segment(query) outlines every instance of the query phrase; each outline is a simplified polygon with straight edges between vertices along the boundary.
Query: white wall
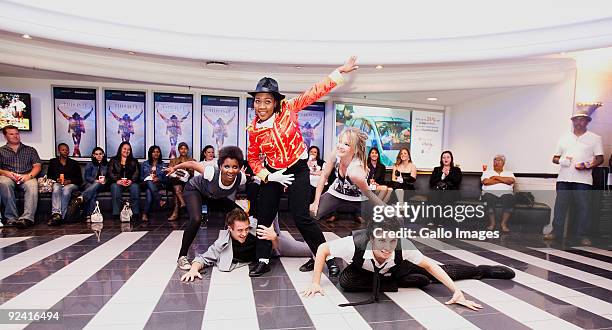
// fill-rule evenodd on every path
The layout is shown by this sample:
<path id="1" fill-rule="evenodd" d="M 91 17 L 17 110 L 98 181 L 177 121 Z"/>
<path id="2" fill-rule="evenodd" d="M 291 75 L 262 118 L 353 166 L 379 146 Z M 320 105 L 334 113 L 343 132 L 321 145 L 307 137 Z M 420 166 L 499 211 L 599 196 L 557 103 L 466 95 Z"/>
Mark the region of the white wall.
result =
<path id="1" fill-rule="evenodd" d="M 557 173 L 558 169 L 551 161 L 559 137 L 571 128 L 570 118 L 574 104 L 575 70 L 566 72 L 565 78 L 561 82 L 550 85 L 541 85 L 521 87 L 511 91 L 493 95 L 453 106 L 447 111 L 448 127 L 446 134 L 448 143 L 447 148 L 453 152 L 456 161 L 464 171 L 480 171 L 485 163 L 491 166 L 494 155 L 499 153 L 506 154 L 508 168 L 516 172 L 529 173 Z"/>
<path id="2" fill-rule="evenodd" d="M 595 80 L 590 82 L 594 85 L 598 86 L 597 91 L 597 96 L 587 101 L 602 102 L 603 104 L 600 108 L 596 110 L 592 116 L 593 119 L 587 128 L 602 137 L 604 149 L 604 165 L 608 166 L 608 161 L 612 155 L 612 75 L 609 76 L 602 76 L 594 77 Z M 582 101 L 578 97 L 576 101 Z M 578 95 L 579 90 L 577 90 L 577 97 Z"/>

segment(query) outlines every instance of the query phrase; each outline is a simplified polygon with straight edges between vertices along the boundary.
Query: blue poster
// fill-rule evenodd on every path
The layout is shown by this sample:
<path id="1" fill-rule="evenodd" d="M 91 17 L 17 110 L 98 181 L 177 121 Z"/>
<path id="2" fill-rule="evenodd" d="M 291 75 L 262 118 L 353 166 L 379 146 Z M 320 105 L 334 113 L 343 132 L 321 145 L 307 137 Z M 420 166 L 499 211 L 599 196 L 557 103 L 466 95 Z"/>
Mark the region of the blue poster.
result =
<path id="1" fill-rule="evenodd" d="M 234 97 L 218 96 L 202 95 L 202 124 L 201 147 L 203 148 L 207 145 L 212 145 L 215 149 L 216 156 L 220 148 L 231 145 L 238 146 L 238 123 L 239 97 Z"/>
<path id="2" fill-rule="evenodd" d="M 146 157 L 145 132 L 145 120 L 146 116 L 145 111 L 146 93 L 138 91 L 127 91 L 105 90 L 105 110 L 106 152 L 111 157 L 116 155 L 118 147 L 122 142 L 129 142 L 132 147 L 133 157 L 142 159 Z"/>
<path id="3" fill-rule="evenodd" d="M 60 143 L 66 143 L 70 148 L 72 157 L 85 158 L 89 158 L 94 147 L 97 147 L 96 124 L 96 89 L 53 87 L 54 98 L 55 140 L 56 145 Z"/>
<path id="4" fill-rule="evenodd" d="M 177 145 L 184 141 L 190 148 L 190 156 L 192 152 L 193 142 L 193 95 L 189 94 L 161 93 L 154 93 L 154 110 L 155 108 L 154 123 L 155 130 L 154 139 L 154 143 L 160 147 L 162 153 L 162 157 L 166 159 L 171 159 L 178 156 Z"/>

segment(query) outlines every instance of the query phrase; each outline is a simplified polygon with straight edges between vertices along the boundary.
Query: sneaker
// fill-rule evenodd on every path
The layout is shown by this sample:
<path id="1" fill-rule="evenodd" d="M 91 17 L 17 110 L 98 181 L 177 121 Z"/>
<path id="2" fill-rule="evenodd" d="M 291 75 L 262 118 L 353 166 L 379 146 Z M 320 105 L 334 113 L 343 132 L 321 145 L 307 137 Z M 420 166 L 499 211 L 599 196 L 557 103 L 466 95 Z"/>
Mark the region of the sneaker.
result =
<path id="1" fill-rule="evenodd" d="M 178 267 L 179 269 L 184 270 L 190 270 L 191 266 L 186 256 L 181 256 L 177 261 Z"/>
<path id="2" fill-rule="evenodd" d="M 583 238 L 581 241 L 581 245 L 586 246 L 591 246 L 592 244 L 591 240 L 588 238 Z"/>
<path id="3" fill-rule="evenodd" d="M 543 240 L 555 240 L 556 238 L 554 234 L 552 233 L 548 233 L 550 234 L 546 234 L 543 236 Z"/>

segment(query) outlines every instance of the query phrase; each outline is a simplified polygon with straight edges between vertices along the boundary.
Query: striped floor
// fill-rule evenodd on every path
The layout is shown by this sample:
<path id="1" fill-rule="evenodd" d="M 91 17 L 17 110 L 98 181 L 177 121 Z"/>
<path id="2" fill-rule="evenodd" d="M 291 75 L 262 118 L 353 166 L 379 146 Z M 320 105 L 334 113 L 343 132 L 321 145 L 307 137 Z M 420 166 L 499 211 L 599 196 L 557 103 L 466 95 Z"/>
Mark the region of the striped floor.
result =
<path id="1" fill-rule="evenodd" d="M 469 280 L 456 282 L 467 297 L 482 304 L 484 308 L 477 312 L 458 306 L 444 304 L 451 296 L 446 288 L 439 284 L 433 284 L 423 289 L 406 288 L 394 293 L 386 293 L 379 304 L 340 308 L 337 304 L 367 299 L 368 293 L 348 293 L 339 288 L 335 278 L 323 277 L 322 285 L 327 294 L 313 298 L 302 298 L 299 293 L 310 284 L 311 273 L 300 273 L 297 268 L 307 259 L 301 258 L 272 259 L 272 271 L 259 278 L 248 278 L 248 268 L 241 268 L 227 274 L 208 268 L 202 279 L 191 283 L 180 283 L 179 278 L 183 272 L 176 269 L 176 255 L 181 243 L 182 229 L 140 226 L 128 232 L 113 229 L 102 232 L 99 237 L 83 226 L 81 231 L 28 232 L 26 236 L 17 236 L 18 231 L 12 231 L 13 237 L 0 237 L 0 310 L 44 309 L 62 312 L 62 321 L 53 323 L 36 322 L 0 325 L 1 329 L 251 329 L 469 329 L 612 329 L 612 255 L 609 246 L 588 247 L 574 246 L 563 249 L 547 246 L 535 239 L 532 245 L 523 241 L 507 242 L 441 241 L 430 239 L 414 239 L 415 244 L 422 252 L 438 263 L 488 264 L 503 264 L 513 268 L 517 274 L 513 281 L 491 280 Z M 219 229 L 202 229 L 191 253 L 204 250 L 216 237 Z M 346 228 L 326 228 L 326 238 L 331 239 L 348 235 Z"/>

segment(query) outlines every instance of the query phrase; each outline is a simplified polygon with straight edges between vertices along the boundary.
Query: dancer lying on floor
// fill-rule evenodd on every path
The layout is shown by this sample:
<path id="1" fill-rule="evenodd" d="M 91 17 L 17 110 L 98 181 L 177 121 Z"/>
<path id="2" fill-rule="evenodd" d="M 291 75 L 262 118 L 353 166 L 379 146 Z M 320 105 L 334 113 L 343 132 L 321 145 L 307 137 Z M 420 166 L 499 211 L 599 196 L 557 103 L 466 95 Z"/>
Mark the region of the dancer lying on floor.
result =
<path id="1" fill-rule="evenodd" d="M 227 214 L 225 222 L 227 226 L 227 230 L 221 230 L 217 239 L 208 249 L 205 253 L 197 255 L 192 262 L 189 272 L 180 277 L 182 281 L 193 281 L 196 277 L 201 278 L 200 272 L 203 268 L 217 265 L 218 269 L 222 271 L 231 271 L 237 268 L 256 261 L 256 248 L 255 246 L 256 238 L 267 240 L 271 242 L 273 250 L 277 256 L 296 257 L 300 257 L 311 256 L 311 252 L 307 244 L 296 240 L 287 232 L 281 232 L 273 226 L 268 227 L 261 225 L 257 226 L 257 220 L 249 217 L 242 209 L 234 209 Z"/>
<path id="2" fill-rule="evenodd" d="M 452 298 L 445 304 L 459 304 L 474 310 L 481 309 L 481 305 L 466 299 L 461 291 L 455 285 L 454 280 L 491 278 L 504 279 L 511 279 L 516 275 L 510 268 L 503 266 L 468 266 L 455 264 L 439 265 L 424 255 L 415 247 L 413 243 L 405 239 L 400 240 L 380 237 L 385 233 L 396 232 L 400 229 L 400 223 L 395 217 L 379 222 L 371 222 L 367 229 L 355 231 L 353 235 L 331 241 L 321 245 L 317 252 L 314 272 L 311 286 L 301 294 L 306 297 L 324 293 L 320 285 L 321 276 L 325 260 L 329 256 L 341 258 L 350 264 L 340 273 L 339 284 L 347 292 L 373 291 L 373 297 L 366 301 L 339 305 L 343 306 L 352 306 L 372 303 L 378 301 L 379 292 L 397 292 L 399 287 L 422 287 L 437 281 L 445 285 L 452 293 Z"/>
<path id="3" fill-rule="evenodd" d="M 208 209 L 216 209 L 223 212 L 227 212 L 240 207 L 235 201 L 235 196 L 237 188 L 245 183 L 246 179 L 240 170 L 243 164 L 243 154 L 240 148 L 233 146 L 226 146 L 219 151 L 218 168 L 209 166 L 205 168 L 201 163 L 192 163 L 202 168 L 198 169 L 198 171 L 202 170 L 203 175 L 191 178 L 184 188 L 184 197 L 189 217 L 189 221 L 183 235 L 182 243 L 177 262 L 179 268 L 185 270 L 189 270 L 191 266 L 188 261 L 187 256 L 188 250 L 196 236 L 202 222 L 202 207 L 204 203 Z M 167 172 L 171 173 L 182 166 L 189 166 L 180 164 L 177 166 L 169 167 Z M 207 221 L 206 216 L 204 221 Z"/>

